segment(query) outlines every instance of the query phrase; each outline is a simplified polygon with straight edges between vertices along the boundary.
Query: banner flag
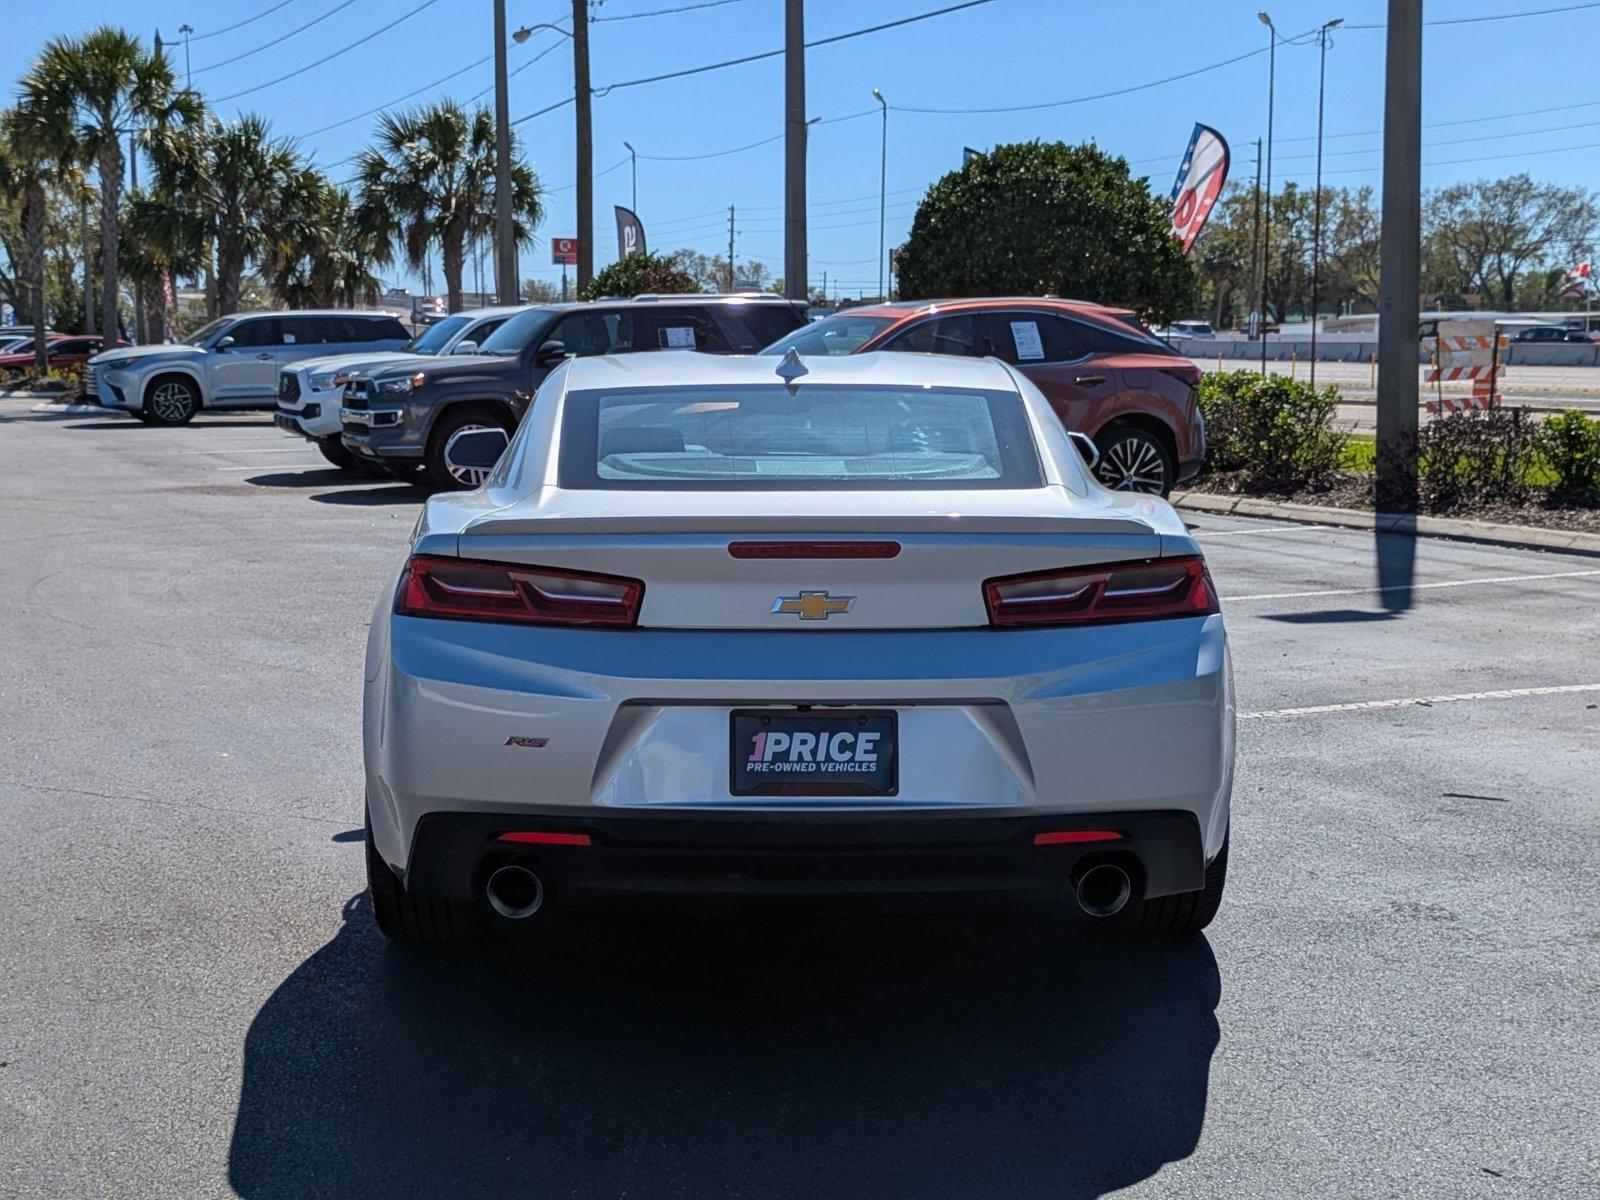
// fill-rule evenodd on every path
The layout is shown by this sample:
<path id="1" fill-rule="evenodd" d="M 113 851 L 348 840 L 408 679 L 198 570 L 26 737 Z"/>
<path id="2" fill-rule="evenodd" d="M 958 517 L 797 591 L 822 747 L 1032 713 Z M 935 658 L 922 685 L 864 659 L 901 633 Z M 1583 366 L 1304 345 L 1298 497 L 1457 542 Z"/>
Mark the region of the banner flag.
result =
<path id="1" fill-rule="evenodd" d="M 635 254 L 646 254 L 645 232 L 639 218 L 631 211 L 621 206 L 614 206 L 617 231 L 618 253 L 619 260 Z"/>
<path id="2" fill-rule="evenodd" d="M 1572 267 L 1567 274 L 1563 285 L 1560 290 L 1561 295 L 1586 296 L 1593 290 L 1594 284 L 1591 274 L 1591 263 L 1583 262 Z"/>
<path id="3" fill-rule="evenodd" d="M 1196 123 L 1171 192 L 1173 206 L 1172 233 L 1187 253 L 1199 235 L 1225 183 L 1230 159 L 1229 147 L 1221 134 L 1210 127 Z"/>

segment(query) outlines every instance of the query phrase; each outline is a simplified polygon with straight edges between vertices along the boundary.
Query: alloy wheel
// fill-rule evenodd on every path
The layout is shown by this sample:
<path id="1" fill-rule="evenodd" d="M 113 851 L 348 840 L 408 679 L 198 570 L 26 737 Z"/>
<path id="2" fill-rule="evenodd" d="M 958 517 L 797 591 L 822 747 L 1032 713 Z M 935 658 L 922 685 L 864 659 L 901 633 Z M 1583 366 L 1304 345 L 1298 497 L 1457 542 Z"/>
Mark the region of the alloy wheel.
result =
<path id="1" fill-rule="evenodd" d="M 193 400 L 191 391 L 186 385 L 173 381 L 160 384 L 151 395 L 151 407 L 159 419 L 168 423 L 180 423 L 190 418 Z"/>
<path id="2" fill-rule="evenodd" d="M 489 473 L 489 469 L 467 468 L 455 468 L 446 464 L 446 468 L 451 478 L 468 490 L 480 487 Z M 466 423 L 452 431 L 453 435 L 470 432 L 484 431 L 501 428 L 497 425 L 477 423 Z"/>
<path id="3" fill-rule="evenodd" d="M 1162 494 L 1166 483 L 1166 466 L 1159 448 L 1147 438 L 1136 435 L 1128 435 L 1118 439 L 1103 449 L 1095 474 L 1104 486 L 1113 490 L 1124 490 L 1149 494 Z"/>

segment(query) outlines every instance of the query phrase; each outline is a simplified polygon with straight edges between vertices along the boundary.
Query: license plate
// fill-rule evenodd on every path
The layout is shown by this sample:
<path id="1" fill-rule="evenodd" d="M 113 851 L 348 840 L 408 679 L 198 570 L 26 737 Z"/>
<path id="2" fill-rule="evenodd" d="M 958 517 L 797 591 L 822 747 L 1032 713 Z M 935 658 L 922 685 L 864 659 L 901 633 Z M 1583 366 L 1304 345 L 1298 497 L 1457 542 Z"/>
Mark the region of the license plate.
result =
<path id="1" fill-rule="evenodd" d="M 731 754 L 730 791 L 736 795 L 895 795 L 897 788 L 897 721 L 893 710 L 807 711 L 779 710 L 735 710 L 731 715 Z"/>

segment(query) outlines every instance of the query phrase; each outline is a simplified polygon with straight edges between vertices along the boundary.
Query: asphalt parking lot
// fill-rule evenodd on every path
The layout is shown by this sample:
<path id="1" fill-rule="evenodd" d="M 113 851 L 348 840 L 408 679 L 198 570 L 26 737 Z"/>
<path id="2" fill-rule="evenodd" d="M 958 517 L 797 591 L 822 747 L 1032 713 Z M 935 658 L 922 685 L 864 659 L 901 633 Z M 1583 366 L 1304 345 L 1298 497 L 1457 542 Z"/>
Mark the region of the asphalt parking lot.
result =
<path id="1" fill-rule="evenodd" d="M 1136 1196 L 1600 1196 L 1600 560 L 1225 518 L 1192 518 L 1225 601 L 1242 713 L 1229 897 L 1206 938 L 1181 947 L 1068 936 L 1051 924 L 992 921 L 593 922 L 548 943 L 522 937 L 451 953 L 396 953 L 371 928 L 363 895 L 359 703 L 364 635 L 374 600 L 394 575 L 420 501 L 405 485 L 349 481 L 259 417 L 206 418 L 174 430 L 116 417 L 37 417 L 23 400 L 0 403 L 0 1173 L 0 1195 L 18 1196 L 1090 1197 L 1124 1188 Z"/>

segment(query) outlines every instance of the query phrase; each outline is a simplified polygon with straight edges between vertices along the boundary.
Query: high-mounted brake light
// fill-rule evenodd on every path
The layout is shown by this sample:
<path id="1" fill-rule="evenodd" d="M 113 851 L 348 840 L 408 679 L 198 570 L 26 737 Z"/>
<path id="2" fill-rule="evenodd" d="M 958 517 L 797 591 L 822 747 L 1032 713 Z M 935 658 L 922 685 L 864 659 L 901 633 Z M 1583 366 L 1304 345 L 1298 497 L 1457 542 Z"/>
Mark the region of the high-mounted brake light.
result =
<path id="1" fill-rule="evenodd" d="M 1101 624 L 1209 615 L 1220 611 L 1217 595 L 1202 557 L 1186 556 L 1085 567 L 996 578 L 983 584 L 991 625 L 998 627 L 1028 627 Z"/>
<path id="2" fill-rule="evenodd" d="M 627 627 L 636 623 L 645 585 L 639 580 L 509 564 L 420 555 L 410 558 L 396 595 L 394 611 L 401 615 L 542 625 Z"/>
<path id="3" fill-rule="evenodd" d="M 901 550 L 900 543 L 893 541 L 742 541 L 728 543 L 729 556 L 740 559 L 888 559 L 897 557 Z"/>

